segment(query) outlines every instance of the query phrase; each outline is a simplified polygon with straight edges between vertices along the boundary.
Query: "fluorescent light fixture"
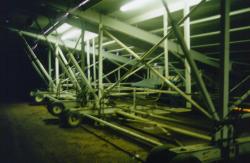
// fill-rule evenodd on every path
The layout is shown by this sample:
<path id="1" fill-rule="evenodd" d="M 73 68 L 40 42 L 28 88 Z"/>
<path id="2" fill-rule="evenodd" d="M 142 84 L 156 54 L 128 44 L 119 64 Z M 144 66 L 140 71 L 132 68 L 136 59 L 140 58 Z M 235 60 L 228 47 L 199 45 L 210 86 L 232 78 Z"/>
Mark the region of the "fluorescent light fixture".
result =
<path id="1" fill-rule="evenodd" d="M 63 40 L 77 40 L 81 35 L 81 30 L 78 28 L 73 27 L 73 28 L 62 35 L 61 38 Z M 98 34 L 88 31 L 85 31 L 84 36 L 84 41 L 87 41 L 92 39 L 98 36 Z"/>
<path id="2" fill-rule="evenodd" d="M 85 31 L 84 36 L 84 41 L 87 41 L 92 39 L 98 36 L 98 34 L 88 31 Z"/>
<path id="3" fill-rule="evenodd" d="M 124 12 L 126 11 L 133 10 L 139 8 L 140 8 L 144 5 L 148 3 L 154 1 L 152 0 L 134 0 L 120 7 L 120 10 Z"/>
<path id="4" fill-rule="evenodd" d="M 71 28 L 73 27 L 69 24 L 67 23 L 65 23 L 63 24 L 56 29 L 56 33 L 61 34 L 65 32 Z"/>
<path id="5" fill-rule="evenodd" d="M 202 1 L 200 0 L 178 0 L 173 3 L 169 3 L 169 8 L 170 12 L 173 12 L 183 9 L 185 5 L 186 2 L 190 7 L 198 4 Z"/>
<path id="6" fill-rule="evenodd" d="M 76 28 L 72 28 L 72 29 L 63 34 L 61 38 L 63 40 L 73 40 L 79 38 L 81 34 L 81 30 Z"/>
<path id="7" fill-rule="evenodd" d="M 147 20 L 162 16 L 166 11 L 164 7 L 160 7 L 149 11 L 147 11 L 144 13 L 134 17 L 126 21 L 130 24 L 133 24 Z M 201 0 L 173 0 L 171 1 L 169 0 L 168 3 L 167 2 L 170 12 L 174 12 L 180 10 L 184 8 L 185 2 L 187 3 L 188 2 L 190 7 L 193 6 L 194 6 L 201 2 Z"/>

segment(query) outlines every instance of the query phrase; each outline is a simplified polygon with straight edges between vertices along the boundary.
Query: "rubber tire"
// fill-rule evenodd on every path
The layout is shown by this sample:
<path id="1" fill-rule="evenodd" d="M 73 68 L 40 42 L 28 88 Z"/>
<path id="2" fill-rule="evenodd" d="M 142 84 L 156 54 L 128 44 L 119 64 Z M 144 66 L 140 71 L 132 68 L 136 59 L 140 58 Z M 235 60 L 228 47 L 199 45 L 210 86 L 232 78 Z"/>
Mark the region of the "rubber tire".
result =
<path id="1" fill-rule="evenodd" d="M 41 95 L 35 95 L 34 99 L 36 103 L 42 103 L 44 101 L 44 97 Z"/>
<path id="2" fill-rule="evenodd" d="M 181 155 L 178 155 L 171 160 L 170 163 L 202 163 L 198 158 L 193 155 L 189 154 L 185 154 Z"/>
<path id="3" fill-rule="evenodd" d="M 147 158 L 145 163 L 169 163 L 176 155 L 177 154 L 169 150 L 169 147 L 162 145 L 164 146 L 158 146 L 152 149 L 149 154 Z"/>
<path id="4" fill-rule="evenodd" d="M 61 116 L 61 115 L 65 109 L 64 105 L 62 104 L 64 103 L 56 102 L 51 102 L 53 103 L 48 103 L 47 107 L 49 114 L 50 112 L 53 116 L 57 116 L 57 117 Z"/>
<path id="5" fill-rule="evenodd" d="M 75 128 L 79 126 L 81 124 L 82 120 L 81 116 L 78 113 L 69 111 L 65 111 L 60 117 L 62 124 L 63 127 L 71 128 Z"/>

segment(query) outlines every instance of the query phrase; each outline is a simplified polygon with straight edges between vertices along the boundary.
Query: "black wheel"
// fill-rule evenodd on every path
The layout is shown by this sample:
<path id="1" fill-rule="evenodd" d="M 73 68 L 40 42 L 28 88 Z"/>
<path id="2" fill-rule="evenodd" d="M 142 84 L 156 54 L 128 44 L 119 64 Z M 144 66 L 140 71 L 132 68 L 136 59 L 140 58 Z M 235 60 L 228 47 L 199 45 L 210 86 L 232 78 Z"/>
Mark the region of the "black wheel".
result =
<path id="1" fill-rule="evenodd" d="M 162 145 L 164 146 L 159 146 L 152 149 L 149 154 L 146 160 L 146 163 L 169 163 L 176 155 L 177 154 L 169 150 L 169 147 Z"/>
<path id="2" fill-rule="evenodd" d="M 189 154 L 184 154 L 182 155 L 178 155 L 173 158 L 170 162 L 171 163 L 202 163 L 198 158 L 193 155 Z"/>
<path id="3" fill-rule="evenodd" d="M 35 95 L 34 99 L 36 103 L 42 103 L 44 99 L 45 98 L 41 95 Z"/>
<path id="4" fill-rule="evenodd" d="M 82 119 L 80 115 L 79 114 L 75 112 L 65 111 L 60 117 L 63 127 L 68 127 L 73 128 L 78 127 L 81 123 Z"/>
<path id="5" fill-rule="evenodd" d="M 60 116 L 63 112 L 65 108 L 63 104 L 64 103 L 56 102 L 51 102 L 53 103 L 48 103 L 47 108 L 49 113 L 50 113 L 55 116 Z"/>

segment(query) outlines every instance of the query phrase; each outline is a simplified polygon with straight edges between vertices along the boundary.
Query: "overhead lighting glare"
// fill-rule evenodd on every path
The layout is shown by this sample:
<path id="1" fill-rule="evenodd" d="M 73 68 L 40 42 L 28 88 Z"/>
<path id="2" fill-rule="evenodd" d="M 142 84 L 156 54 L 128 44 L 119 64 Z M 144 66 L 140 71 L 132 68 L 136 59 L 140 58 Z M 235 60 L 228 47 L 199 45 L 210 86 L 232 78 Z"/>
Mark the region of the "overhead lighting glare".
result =
<path id="1" fill-rule="evenodd" d="M 81 33 L 81 30 L 76 28 L 74 28 L 69 31 L 63 34 L 61 38 L 63 40 L 74 40 L 80 37 Z"/>
<path id="2" fill-rule="evenodd" d="M 185 1 L 190 5 L 188 6 L 193 6 L 198 4 L 202 1 L 200 0 L 178 0 L 173 3 L 169 3 L 169 6 L 170 12 L 173 12 L 183 9 L 185 5 Z"/>
<path id="3" fill-rule="evenodd" d="M 164 7 L 159 7 L 161 8 L 154 9 L 136 17 L 130 19 L 129 22 L 129 23 L 133 24 L 131 23 L 136 23 L 138 19 L 139 20 L 142 20 L 143 22 L 144 18 L 151 19 L 162 16 L 166 11 Z M 168 5 L 170 12 L 173 12 L 178 11 L 184 8 L 185 2 L 185 0 L 175 0 L 176 1 L 171 1 L 174 3 L 168 3 Z M 188 1 L 190 7 L 193 6 L 194 6 L 200 3 L 202 1 L 200 0 L 186 0 L 187 1 Z"/>
<path id="4" fill-rule="evenodd" d="M 65 23 L 63 24 L 56 29 L 56 32 L 59 34 L 61 34 L 65 32 L 71 28 L 73 27 L 69 24 L 67 23 Z"/>
<path id="5" fill-rule="evenodd" d="M 72 29 L 64 33 L 61 37 L 62 40 L 69 40 L 74 41 L 78 39 L 79 39 L 79 38 L 81 35 L 81 29 L 73 27 Z M 88 31 L 85 31 L 84 36 L 84 41 L 87 41 L 92 39 L 98 36 L 98 34 Z"/>
<path id="6" fill-rule="evenodd" d="M 131 10 L 137 9 L 143 7 L 143 5 L 147 4 L 148 3 L 153 1 L 151 0 L 134 0 L 130 2 L 122 6 L 121 6 L 120 10 L 124 12 Z"/>
<path id="7" fill-rule="evenodd" d="M 88 31 L 85 31 L 84 36 L 84 41 L 87 41 L 92 39 L 98 36 L 98 34 Z"/>

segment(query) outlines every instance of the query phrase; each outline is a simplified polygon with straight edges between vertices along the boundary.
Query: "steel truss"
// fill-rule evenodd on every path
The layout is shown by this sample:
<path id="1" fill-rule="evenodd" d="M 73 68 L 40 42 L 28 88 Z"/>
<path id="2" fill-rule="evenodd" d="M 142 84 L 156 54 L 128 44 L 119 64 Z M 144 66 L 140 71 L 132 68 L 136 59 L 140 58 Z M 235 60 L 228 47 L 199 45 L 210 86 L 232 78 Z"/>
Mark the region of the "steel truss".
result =
<path id="1" fill-rule="evenodd" d="M 108 117 L 113 116 L 157 127 L 166 133 L 168 130 L 177 133 L 195 138 L 201 139 L 208 143 L 180 147 L 168 148 L 166 154 L 171 153 L 175 153 L 175 157 L 186 155 L 198 158 L 202 162 L 210 162 L 223 159 L 229 160 L 242 154 L 249 153 L 250 137 L 236 138 L 234 134 L 234 126 L 232 124 L 233 117 L 231 115 L 232 111 L 250 94 L 248 89 L 242 96 L 229 107 L 229 73 L 230 67 L 229 50 L 230 36 L 229 38 L 230 16 L 230 1 L 225 0 L 221 0 L 221 36 L 222 54 L 220 68 L 222 78 L 220 86 L 220 104 L 217 109 L 209 94 L 204 81 L 199 73 L 195 60 L 217 67 L 219 65 L 206 58 L 202 60 L 203 55 L 190 49 L 188 42 L 189 36 L 184 39 L 179 29 L 180 25 L 189 26 L 189 21 L 186 21 L 195 10 L 201 6 L 207 0 L 204 0 L 190 11 L 189 13 L 185 12 L 184 18 L 177 23 L 174 22 L 166 2 L 162 0 L 163 5 L 167 11 L 163 17 L 169 19 L 172 27 L 168 30 L 164 30 L 164 37 L 160 38 L 130 26 L 125 25 L 130 30 L 125 32 L 124 27 L 116 30 L 129 35 L 134 34 L 140 39 L 144 41 L 143 35 L 153 39 L 148 41 L 154 44 L 151 49 L 141 55 L 137 53 L 111 33 L 109 29 L 115 27 L 109 23 L 114 22 L 117 26 L 121 26 L 123 22 L 117 22 L 108 17 L 89 12 L 85 15 L 75 9 L 71 14 L 76 14 L 85 20 L 93 21 L 99 24 L 99 28 L 98 45 L 94 39 L 79 43 L 83 36 L 81 36 L 75 45 L 49 35 L 39 35 L 27 32 L 11 29 L 18 32 L 24 41 L 28 51 L 28 57 L 39 75 L 48 86 L 48 90 L 33 92 L 37 102 L 47 99 L 48 109 L 53 115 L 60 116 L 62 121 L 66 121 L 68 125 L 74 127 L 80 124 L 82 118 L 87 118 L 145 142 L 153 146 L 161 146 L 165 144 L 158 139 L 146 136 L 123 127 L 107 120 Z M 204 133 L 190 130 L 183 127 L 173 126 L 167 123 L 159 122 L 159 120 L 178 124 L 195 125 L 184 121 L 163 115 L 173 111 L 156 109 L 151 113 L 147 108 L 137 104 L 137 98 L 142 95 L 154 95 L 165 94 L 182 97 L 211 121 L 216 123 L 216 132 Z M 194 79 L 198 85 L 206 107 L 202 106 L 192 98 L 190 90 L 185 92 L 175 84 L 169 73 L 168 50 L 175 51 L 173 47 L 173 43 L 167 40 L 171 33 L 175 34 L 178 44 L 182 50 L 182 54 L 185 58 L 185 68 L 190 69 L 194 75 Z M 23 35 L 47 42 L 50 48 L 48 60 L 49 64 L 48 72 L 44 67 Z M 150 72 L 168 89 L 144 88 L 133 87 L 131 83 L 125 80 L 131 78 L 139 80 L 148 80 Z M 128 52 L 131 59 L 110 53 L 104 50 L 103 37 L 109 37 L 113 43 L 115 43 Z M 119 104 L 114 106 L 110 104 L 110 100 L 116 97 L 122 97 L 127 96 L 132 98 L 131 106 Z M 165 75 L 158 70 L 153 65 L 163 58 Z M 105 70 L 104 59 L 118 66 L 114 69 L 107 72 Z M 53 54 L 55 61 L 55 65 L 60 66 L 61 75 L 58 69 L 53 75 L 50 55 Z M 176 74 L 185 82 L 191 82 L 190 76 L 184 78 L 180 72 L 175 69 Z M 165 48 L 164 52 L 155 56 L 155 50 L 160 47 Z M 94 19 L 90 20 L 86 15 L 94 15 Z M 116 82 L 111 82 L 113 76 L 116 76 Z M 168 28 L 168 24 L 164 24 L 164 28 Z M 187 12 L 189 7 L 187 4 L 186 10 Z M 189 111 L 192 109 L 187 109 L 183 111 Z M 145 76 L 141 75 L 142 70 Z M 127 73 L 122 73 L 123 69 Z M 138 35 L 134 32 L 137 31 Z"/>

